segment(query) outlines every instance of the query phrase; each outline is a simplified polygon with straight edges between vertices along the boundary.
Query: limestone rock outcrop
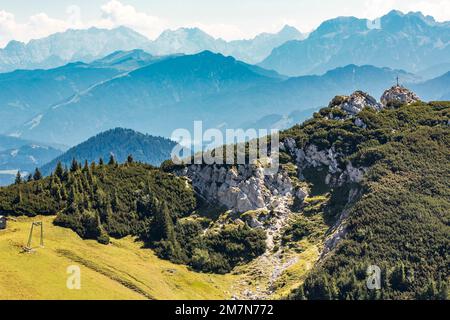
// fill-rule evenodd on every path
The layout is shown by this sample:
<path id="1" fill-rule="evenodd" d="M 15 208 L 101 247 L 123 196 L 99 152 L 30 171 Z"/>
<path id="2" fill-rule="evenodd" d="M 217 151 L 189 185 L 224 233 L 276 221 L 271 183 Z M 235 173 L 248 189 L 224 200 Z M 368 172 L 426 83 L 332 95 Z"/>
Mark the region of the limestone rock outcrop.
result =
<path id="1" fill-rule="evenodd" d="M 289 153 L 295 158 L 298 168 L 300 177 L 302 175 L 302 171 L 308 168 L 327 167 L 327 175 L 325 181 L 326 184 L 334 186 L 342 186 L 345 182 L 356 183 L 361 182 L 367 169 L 363 167 L 354 167 L 350 161 L 343 167 L 339 165 L 340 159 L 342 159 L 343 155 L 336 151 L 334 147 L 327 149 L 321 150 L 315 145 L 309 145 L 304 148 L 298 148 L 294 139 L 288 137 L 280 146 L 282 150 Z"/>
<path id="2" fill-rule="evenodd" d="M 229 209 L 239 213 L 243 213 L 252 210 L 266 209 L 271 210 L 276 209 L 278 198 L 288 197 L 290 198 L 303 195 L 306 191 L 301 191 L 294 187 L 290 178 L 286 172 L 280 171 L 276 173 L 269 174 L 265 174 L 264 169 L 254 165 L 240 165 L 236 167 L 228 167 L 216 165 L 192 165 L 185 168 L 176 174 L 186 177 L 190 179 L 195 190 L 209 201 L 217 203 Z"/>
<path id="3" fill-rule="evenodd" d="M 337 96 L 330 102 L 329 107 L 336 107 L 341 109 L 351 116 L 357 115 L 360 112 L 367 107 L 374 109 L 378 111 L 383 107 L 377 102 L 375 98 L 366 93 L 362 91 L 356 91 L 349 96 Z"/>
<path id="4" fill-rule="evenodd" d="M 396 85 L 385 91 L 380 99 L 383 107 L 390 107 L 403 104 L 411 104 L 420 101 L 420 99 L 415 93 L 404 87 L 399 85 Z"/>

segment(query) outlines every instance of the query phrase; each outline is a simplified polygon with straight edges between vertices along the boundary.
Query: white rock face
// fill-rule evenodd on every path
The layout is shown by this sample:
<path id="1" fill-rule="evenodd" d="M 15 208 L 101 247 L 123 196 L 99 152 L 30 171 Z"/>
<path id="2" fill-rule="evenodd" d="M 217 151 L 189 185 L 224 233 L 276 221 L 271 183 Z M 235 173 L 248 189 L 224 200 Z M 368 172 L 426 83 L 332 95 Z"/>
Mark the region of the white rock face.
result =
<path id="1" fill-rule="evenodd" d="M 319 151 L 317 146 L 313 145 L 310 145 L 306 148 L 304 160 L 303 162 L 298 164 L 305 167 L 311 167 L 311 166 L 315 168 L 321 166 L 328 166 L 329 172 L 333 174 L 339 171 L 337 158 L 339 153 L 336 153 L 333 147 L 327 150 L 323 150 Z"/>
<path id="2" fill-rule="evenodd" d="M 390 107 L 394 106 L 398 104 L 411 104 L 420 101 L 420 98 L 413 92 L 406 88 L 402 86 L 396 85 L 385 91 L 380 99 L 383 107 Z"/>
<path id="3" fill-rule="evenodd" d="M 242 165 L 227 169 L 223 166 L 213 166 L 191 165 L 178 174 L 188 177 L 191 180 L 194 187 L 198 192 L 211 202 L 217 202 L 227 208 L 236 212 L 243 213 L 252 210 L 265 209 L 272 210 L 277 206 L 276 202 L 278 198 L 300 196 L 304 198 L 306 191 L 297 190 L 293 187 L 291 179 L 286 172 L 279 172 L 275 174 L 265 175 L 263 168 L 254 166 Z"/>
<path id="4" fill-rule="evenodd" d="M 285 140 L 282 146 L 286 152 L 290 153 L 296 160 L 301 175 L 302 170 L 312 167 L 316 168 L 322 166 L 328 167 L 328 175 L 325 182 L 330 185 L 341 186 L 345 183 L 349 182 L 352 183 L 357 183 L 361 182 L 367 169 L 363 167 L 359 168 L 354 167 L 351 162 L 347 163 L 344 169 L 339 167 L 339 160 L 343 155 L 335 151 L 334 147 L 324 150 L 320 150 L 316 145 L 309 145 L 303 149 L 298 148 L 294 139 L 289 138 Z"/>
<path id="5" fill-rule="evenodd" d="M 356 91 L 349 96 L 337 96 L 333 99 L 329 105 L 329 107 L 337 107 L 341 109 L 351 116 L 353 116 L 359 113 L 365 108 L 370 108 L 374 109 L 378 111 L 382 109 L 382 106 L 377 102 L 375 98 L 364 92 L 360 91 Z"/>

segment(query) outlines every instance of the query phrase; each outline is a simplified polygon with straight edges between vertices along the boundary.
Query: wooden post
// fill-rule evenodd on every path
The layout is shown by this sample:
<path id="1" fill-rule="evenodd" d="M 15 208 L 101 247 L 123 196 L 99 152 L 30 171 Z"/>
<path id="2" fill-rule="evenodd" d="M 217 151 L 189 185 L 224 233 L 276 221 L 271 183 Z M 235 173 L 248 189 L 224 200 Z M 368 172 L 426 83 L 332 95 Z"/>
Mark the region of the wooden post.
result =
<path id="1" fill-rule="evenodd" d="M 32 222 L 30 232 L 27 244 L 25 248 L 24 247 L 25 251 L 30 252 L 33 248 L 31 247 L 32 243 L 32 238 L 35 225 L 36 227 L 40 227 L 40 247 L 43 248 L 44 246 L 44 240 L 43 227 L 43 223 L 41 222 Z"/>
<path id="2" fill-rule="evenodd" d="M 43 224 L 44 223 L 40 222 L 41 229 L 40 244 L 41 248 L 45 247 L 44 246 L 44 241 L 43 228 Z"/>
<path id="3" fill-rule="evenodd" d="M 34 228 L 34 223 L 32 223 L 30 231 L 28 240 L 27 244 L 25 248 L 28 251 L 32 250 L 31 249 L 32 236 Z"/>

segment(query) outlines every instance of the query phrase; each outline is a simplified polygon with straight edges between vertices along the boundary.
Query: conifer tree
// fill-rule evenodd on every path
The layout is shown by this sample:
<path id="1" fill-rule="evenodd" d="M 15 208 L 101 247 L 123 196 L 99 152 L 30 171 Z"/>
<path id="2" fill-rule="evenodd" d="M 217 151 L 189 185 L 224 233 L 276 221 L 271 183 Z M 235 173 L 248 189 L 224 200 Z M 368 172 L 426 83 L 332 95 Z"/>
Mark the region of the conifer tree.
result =
<path id="1" fill-rule="evenodd" d="M 94 187 L 95 181 L 93 174 L 93 171 L 95 168 L 93 170 L 92 165 L 87 171 L 87 180 L 91 187 L 92 190 L 92 192 Z"/>
<path id="2" fill-rule="evenodd" d="M 59 202 L 63 200 L 63 197 L 61 193 L 61 185 L 58 177 L 56 175 L 51 177 L 50 188 L 50 192 L 56 199 Z"/>
<path id="3" fill-rule="evenodd" d="M 39 169 L 37 168 L 36 167 L 33 177 L 34 181 L 38 181 L 42 179 L 42 175 Z"/>
<path id="4" fill-rule="evenodd" d="M 18 171 L 16 175 L 15 182 L 16 185 L 18 185 L 22 183 L 22 179 L 20 171 Z"/>
<path id="5" fill-rule="evenodd" d="M 74 213 L 78 212 L 79 204 L 79 198 L 76 190 L 75 185 L 72 185 L 68 196 L 68 206 L 72 212 L 73 213 Z"/>
<path id="6" fill-rule="evenodd" d="M 171 218 L 170 212 L 166 203 L 163 203 L 161 207 L 157 212 L 155 216 L 154 227 L 156 227 L 158 233 L 157 237 L 161 239 L 162 246 L 164 247 L 166 252 L 163 254 L 168 258 L 172 260 L 172 261 L 181 263 L 187 259 L 186 255 L 182 251 L 181 247 L 177 239 L 172 217 Z"/>
<path id="7" fill-rule="evenodd" d="M 174 242 L 175 240 L 175 233 L 174 228 L 173 221 L 166 203 L 164 203 L 162 209 L 162 213 L 163 223 L 164 229 L 163 238 L 170 241 L 170 242 Z"/>
<path id="8" fill-rule="evenodd" d="M 111 154 L 110 157 L 108 164 L 109 165 L 115 165 L 116 163 L 114 156 L 114 155 Z"/>
<path id="9" fill-rule="evenodd" d="M 78 171 L 79 167 L 79 165 L 75 158 L 73 158 L 70 169 L 70 172 L 74 173 L 74 172 Z"/>
<path id="10" fill-rule="evenodd" d="M 432 300 L 436 299 L 438 291 L 437 292 L 436 284 L 434 280 L 430 280 L 430 281 L 428 284 L 426 289 L 424 298 L 427 300 Z"/>
<path id="11" fill-rule="evenodd" d="M 115 190 L 113 190 L 113 192 L 111 202 L 111 206 L 114 212 L 120 211 L 119 210 L 119 200 L 117 194 Z"/>
<path id="12" fill-rule="evenodd" d="M 61 197 L 63 201 L 67 200 L 68 197 L 66 189 L 64 185 L 62 185 L 60 191 Z"/>
<path id="13" fill-rule="evenodd" d="M 299 286 L 301 287 L 296 291 L 296 299 L 301 300 L 307 300 L 307 299 L 305 295 L 303 286 Z"/>
<path id="14" fill-rule="evenodd" d="M 21 204 L 23 199 L 22 195 L 22 191 L 21 191 L 19 186 L 17 197 L 16 200 L 16 204 Z"/>
<path id="15" fill-rule="evenodd" d="M 64 168 L 63 174 L 61 180 L 62 181 L 69 181 L 70 176 L 70 172 L 66 169 L 68 168 Z"/>
<path id="16" fill-rule="evenodd" d="M 443 300 L 448 300 L 449 296 L 448 284 L 446 280 L 442 281 L 442 279 L 439 279 L 438 288 L 439 290 L 438 299 Z"/>
<path id="17" fill-rule="evenodd" d="M 391 283 L 393 288 L 400 291 L 406 290 L 407 284 L 408 286 L 405 268 L 405 266 L 402 261 L 394 270 L 391 276 Z"/>
<path id="18" fill-rule="evenodd" d="M 134 161 L 134 160 L 131 154 L 129 156 L 128 154 L 127 161 L 128 164 L 132 164 Z"/>
<path id="19" fill-rule="evenodd" d="M 44 192 L 44 188 L 43 187 L 42 182 L 38 182 L 36 185 L 36 192 L 35 190 L 36 195 L 37 195 Z"/>
<path id="20" fill-rule="evenodd" d="M 83 172 L 88 172 L 89 171 L 89 167 L 88 162 L 89 161 L 85 160 L 83 170 Z"/>
<path id="21" fill-rule="evenodd" d="M 63 179 L 64 171 L 64 169 L 61 162 L 59 161 L 56 167 L 55 171 L 55 175 L 61 180 Z"/>

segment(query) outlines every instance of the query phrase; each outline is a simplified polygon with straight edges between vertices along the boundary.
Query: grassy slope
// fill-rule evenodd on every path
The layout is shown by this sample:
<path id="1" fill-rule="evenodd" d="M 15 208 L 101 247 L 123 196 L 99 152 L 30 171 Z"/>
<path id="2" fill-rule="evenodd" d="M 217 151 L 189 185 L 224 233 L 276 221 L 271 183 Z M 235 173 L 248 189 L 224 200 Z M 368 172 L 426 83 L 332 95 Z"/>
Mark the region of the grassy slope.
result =
<path id="1" fill-rule="evenodd" d="M 20 218 L 16 221 L 9 221 L 7 230 L 0 231 L 0 299 L 177 299 L 222 299 L 231 298 L 230 287 L 237 277 L 230 275 L 222 276 L 195 273 L 182 266 L 158 259 L 151 250 L 141 249 L 141 245 L 129 237 L 121 240 L 113 240 L 109 246 L 103 246 L 94 241 L 84 241 L 70 230 L 52 225 L 53 217 L 37 217 L 35 218 Z M 26 244 L 31 221 L 44 221 L 45 248 L 38 248 L 32 253 L 21 253 L 22 247 Z M 67 277 L 66 268 L 71 265 L 78 265 L 81 269 L 81 290 L 67 290 L 66 285 Z M 33 245 L 38 245 L 37 231 Z"/>

